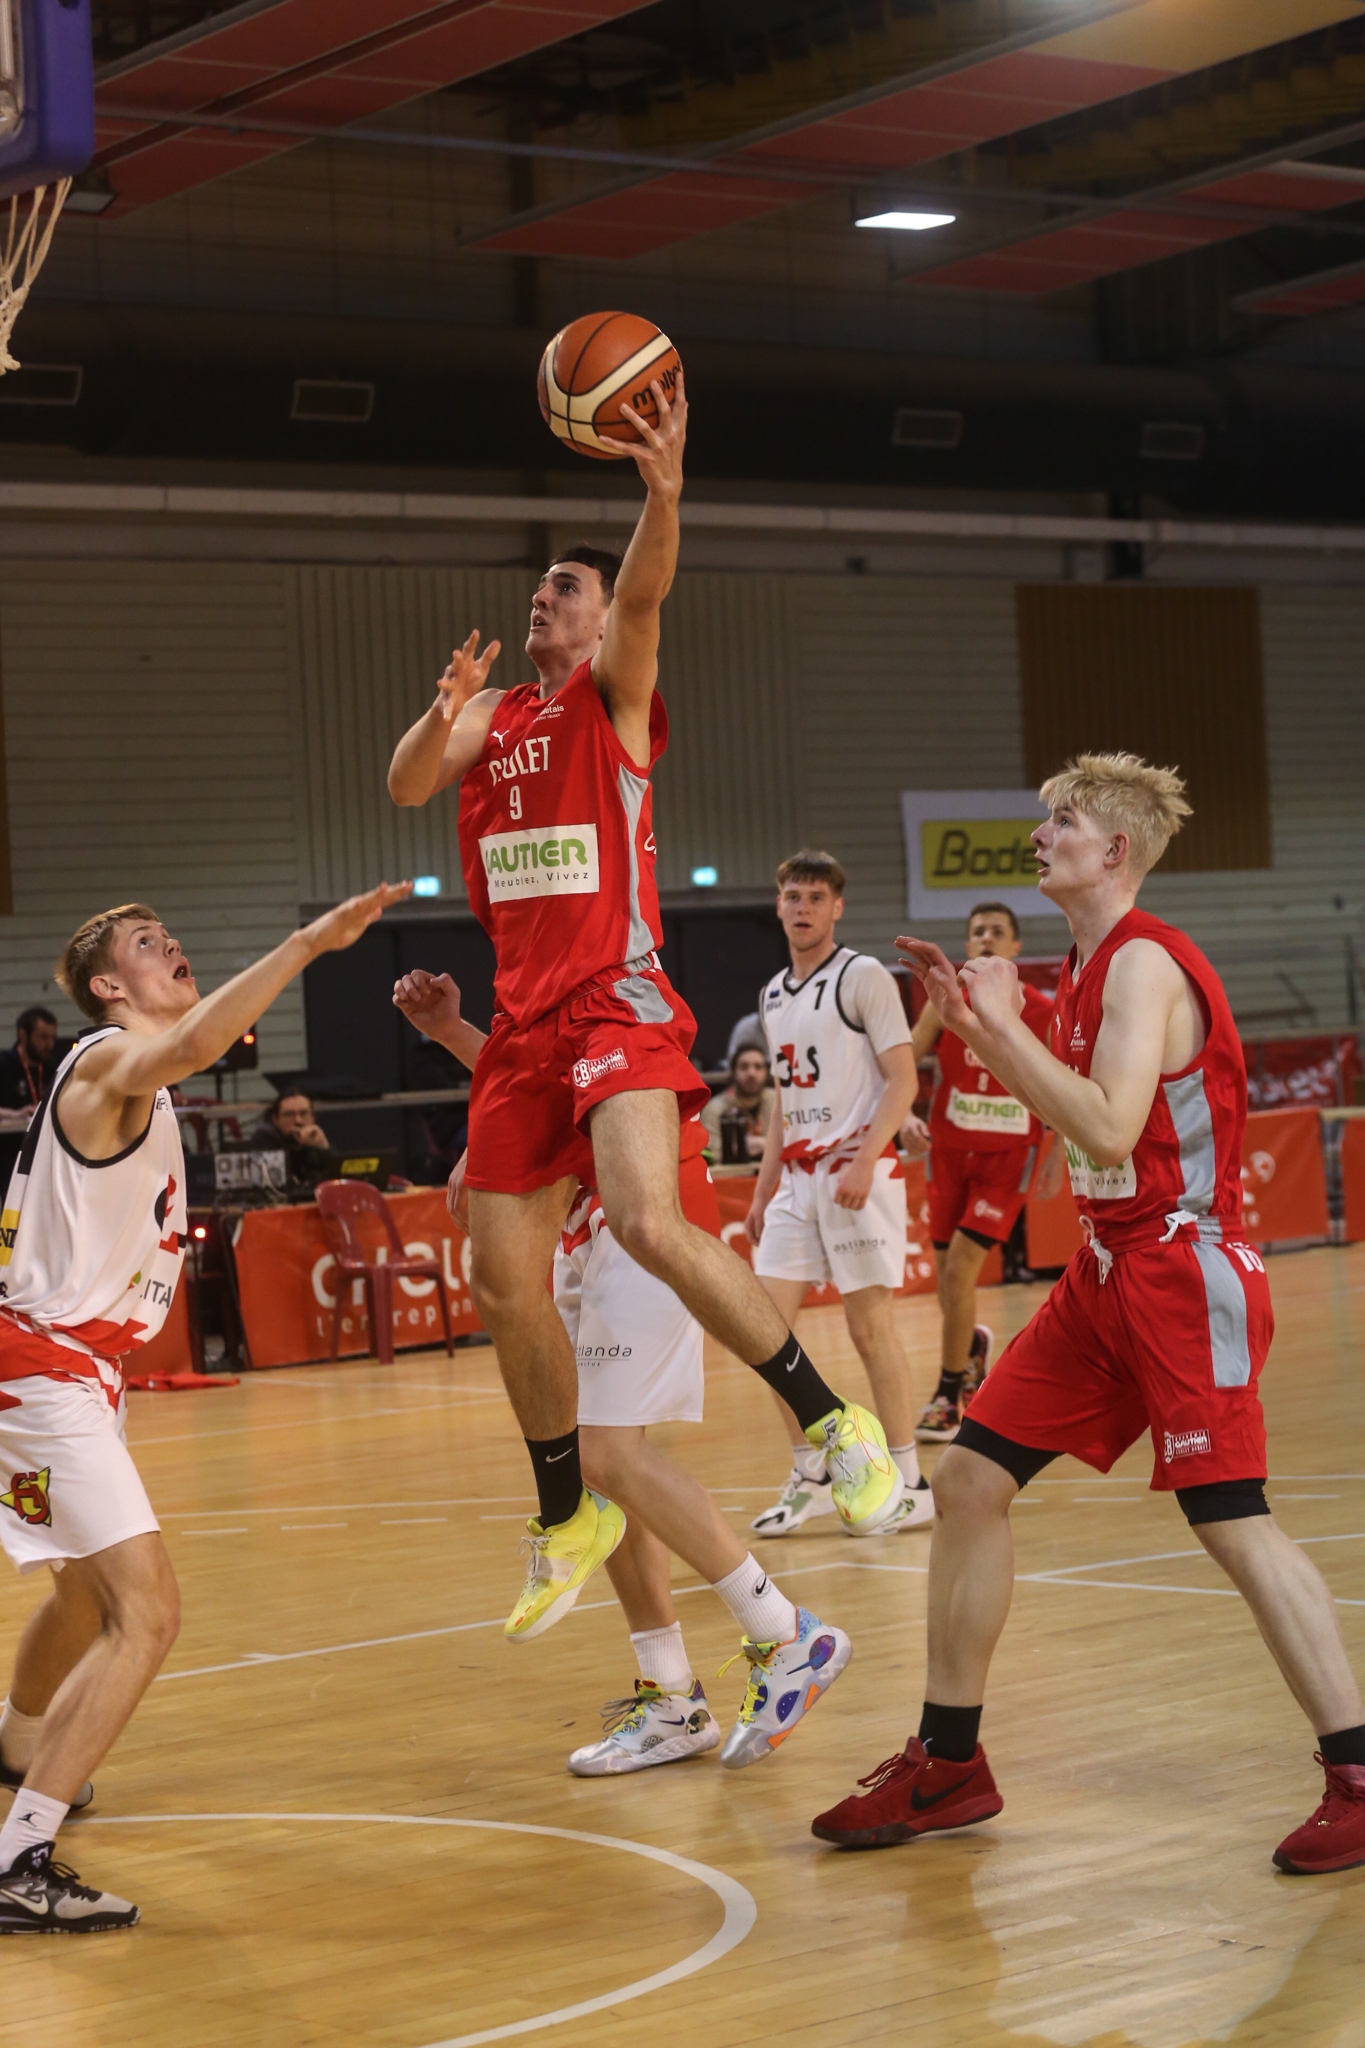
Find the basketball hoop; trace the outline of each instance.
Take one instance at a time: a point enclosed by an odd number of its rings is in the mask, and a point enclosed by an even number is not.
[[[0,376],[21,366],[9,346],[14,325],[26,302],[30,289],[49,251],[53,233],[72,181],[68,176],[51,185],[42,185],[30,192],[9,197],[7,223],[3,199],[0,204],[0,330]]]

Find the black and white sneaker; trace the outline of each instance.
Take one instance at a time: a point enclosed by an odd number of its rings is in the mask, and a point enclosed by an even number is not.
[[[0,1878],[0,1934],[93,1933],[135,1926],[141,1918],[137,1905],[82,1884],[70,1868],[52,1861],[52,1844],[41,1843],[23,1852]]]
[[[86,1781],[70,1804],[69,1814],[80,1815],[92,1804],[94,1797],[93,1783]],[[11,1769],[0,1758],[0,1786],[18,1791],[23,1785],[27,1773]]]

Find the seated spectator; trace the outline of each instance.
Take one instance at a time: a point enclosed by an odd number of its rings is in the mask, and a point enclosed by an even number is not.
[[[766,1065],[768,1056],[766,1039],[757,1010],[743,1015],[733,1027],[727,1045],[725,1059],[726,1065],[733,1070],[733,1062],[739,1051],[746,1047],[752,1047],[762,1055]]]
[[[307,1177],[296,1169],[310,1165],[305,1155],[309,1150],[320,1153],[330,1150],[329,1141],[316,1121],[311,1100],[301,1090],[284,1090],[248,1134],[248,1142],[263,1149],[282,1149],[287,1153],[291,1177]]]
[[[56,1016],[45,1007],[34,1005],[21,1012],[16,1021],[16,1041],[14,1047],[0,1051],[0,1112],[12,1112],[0,1121],[0,1193],[4,1191],[22,1147],[23,1135],[29,1117],[47,1091],[57,1064],[56,1054],[58,1027]]]
[[[708,1134],[709,1148],[714,1159],[723,1158],[722,1125],[732,1120],[739,1121],[743,1127],[747,1157],[756,1160],[762,1156],[765,1135],[774,1109],[775,1095],[766,1054],[751,1045],[742,1045],[730,1061],[731,1084],[710,1101],[701,1112],[701,1121]]]

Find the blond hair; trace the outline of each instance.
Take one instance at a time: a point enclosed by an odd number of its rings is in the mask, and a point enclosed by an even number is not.
[[[1079,754],[1041,786],[1040,799],[1052,812],[1066,806],[1096,820],[1107,829],[1128,835],[1130,868],[1140,878],[1154,866],[1193,809],[1184,797],[1185,783],[1175,769],[1152,766],[1133,753],[1119,752],[1110,754]]]
[[[106,1020],[106,1005],[91,993],[90,982],[95,975],[106,972],[110,966],[113,933],[120,924],[138,921],[161,922],[156,912],[145,904],[129,903],[109,909],[86,920],[67,943],[55,968],[55,979],[85,1015],[100,1024]]]

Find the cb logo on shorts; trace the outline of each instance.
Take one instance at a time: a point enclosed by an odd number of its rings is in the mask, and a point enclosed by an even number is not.
[[[40,1472],[15,1473],[11,1478],[8,1491],[0,1495],[0,1504],[11,1509],[24,1523],[32,1525],[50,1525],[52,1520],[49,1492],[50,1468],[45,1468]]]

